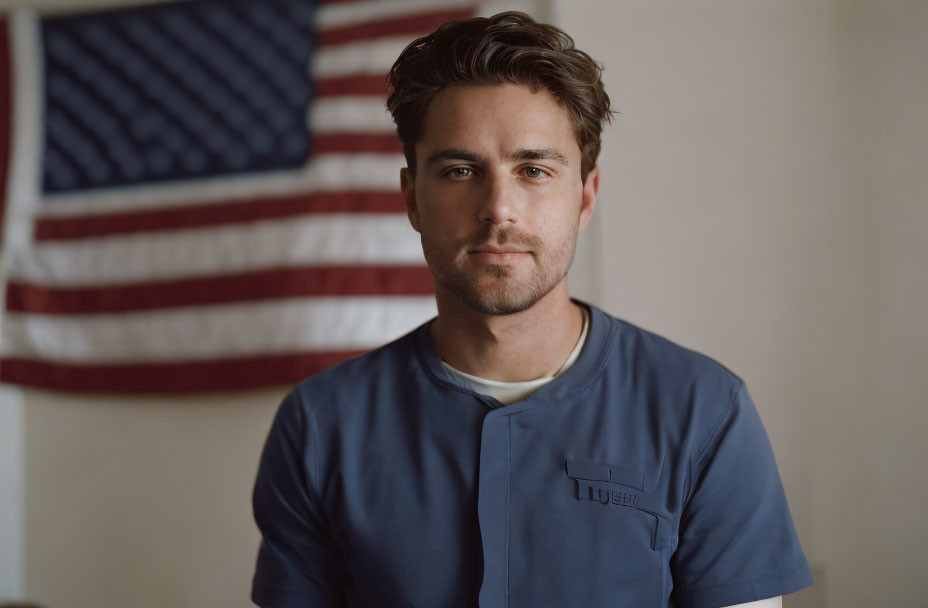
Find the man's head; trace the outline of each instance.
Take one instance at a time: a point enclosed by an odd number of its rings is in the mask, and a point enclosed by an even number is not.
[[[602,123],[609,118],[608,99],[602,87],[599,67],[585,54],[573,48],[571,39],[554,27],[536,23],[524,14],[507,13],[487,19],[479,18],[449,24],[408,46],[391,71],[393,91],[388,104],[395,118],[409,164],[401,173],[401,184],[411,225],[420,233],[425,257],[435,278],[439,308],[459,302],[481,314],[502,315],[524,311],[550,295],[549,302],[567,301],[566,275],[573,259],[577,237],[590,220],[599,183],[596,166]]]
[[[553,26],[536,22],[526,14],[507,11],[488,18],[475,18],[447,23],[434,32],[411,43],[394,64],[388,76],[391,92],[386,104],[396,123],[409,170],[414,176],[417,169],[415,147],[421,136],[422,121],[429,106],[438,93],[450,87],[501,84],[519,84],[548,90],[569,113],[582,156],[581,177],[584,181],[596,163],[601,147],[602,123],[611,119],[610,102],[601,79],[601,68],[590,56],[574,47],[573,40],[564,32]]]

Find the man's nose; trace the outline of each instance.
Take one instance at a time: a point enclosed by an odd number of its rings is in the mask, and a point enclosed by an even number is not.
[[[518,198],[519,193],[509,176],[504,174],[489,173],[484,181],[486,188],[481,206],[479,210],[479,219],[481,223],[498,224],[515,223],[517,219],[517,213],[519,205]]]

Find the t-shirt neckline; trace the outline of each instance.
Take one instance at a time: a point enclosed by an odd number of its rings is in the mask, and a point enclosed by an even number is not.
[[[434,319],[420,326],[415,333],[416,349],[422,366],[432,381],[440,385],[470,394],[479,399],[490,404],[494,409],[503,410],[529,403],[537,405],[549,404],[568,397],[573,393],[585,387],[602,368],[612,342],[611,337],[616,325],[611,323],[608,316],[597,308],[579,300],[571,300],[575,303],[586,308],[589,314],[589,325],[586,341],[573,365],[560,376],[527,397],[510,405],[503,404],[493,398],[480,394],[473,390],[468,382],[454,377],[445,371],[430,339],[429,328]]]

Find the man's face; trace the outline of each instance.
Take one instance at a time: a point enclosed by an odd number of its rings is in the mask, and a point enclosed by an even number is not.
[[[404,169],[400,177],[412,227],[420,233],[424,254],[440,290],[445,289],[476,311],[486,314],[511,314],[525,310],[556,288],[566,289],[566,275],[573,258],[577,236],[590,220],[599,179],[595,168],[583,183],[580,176],[581,154],[569,115],[548,90],[516,85],[452,87],[438,94],[426,111],[420,140],[415,147],[417,163],[415,178]]]

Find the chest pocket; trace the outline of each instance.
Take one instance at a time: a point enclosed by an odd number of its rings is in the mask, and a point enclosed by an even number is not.
[[[654,519],[651,535],[651,549],[658,552],[670,545],[671,530],[671,519],[668,513],[661,507],[653,494],[647,491],[643,473],[620,466],[601,463],[593,463],[568,459],[566,463],[567,476],[575,481],[577,501],[587,501],[602,508],[633,509],[649,514]]]

